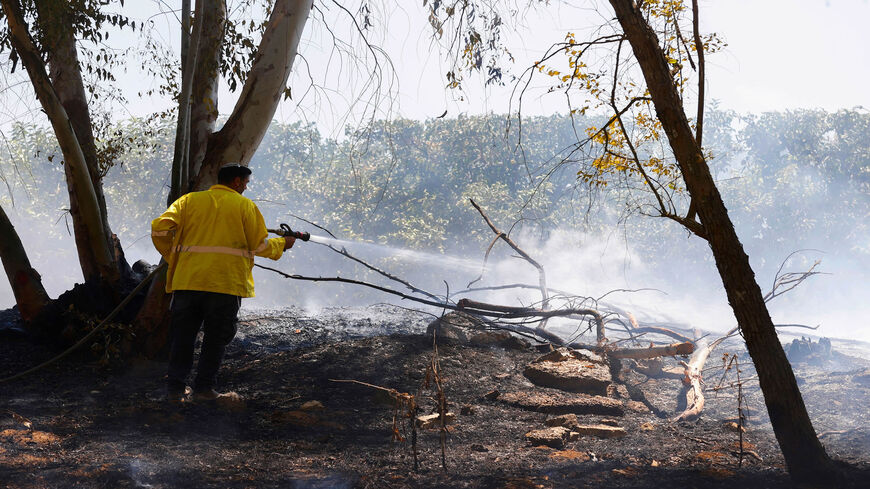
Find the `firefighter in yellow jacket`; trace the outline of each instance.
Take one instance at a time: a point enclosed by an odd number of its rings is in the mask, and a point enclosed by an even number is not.
[[[218,173],[218,184],[205,191],[188,193],[177,200],[159,217],[152,221],[152,238],[154,245],[168,263],[166,292],[172,294],[170,336],[171,343],[167,382],[169,401],[180,401],[184,399],[187,377],[191,370],[196,336],[202,327],[203,333],[199,364],[193,386],[193,400],[212,400],[221,395],[214,390],[217,375],[226,347],[234,337],[241,298],[255,296],[252,269],[255,255],[276,260],[295,243],[294,237],[266,239],[268,234],[261,212],[251,200],[240,195],[245,191],[252,171],[236,162],[221,167]]]

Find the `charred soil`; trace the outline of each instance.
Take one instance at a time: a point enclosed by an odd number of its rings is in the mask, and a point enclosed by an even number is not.
[[[651,378],[630,369],[627,362],[613,368],[619,379],[609,399],[625,408],[603,414],[577,414],[579,423],[619,427],[626,433],[622,437],[571,436],[551,447],[530,442],[525,433],[544,429],[555,414],[535,411],[504,400],[523,392],[556,395],[552,390],[535,386],[522,374],[527,365],[545,352],[544,346],[510,349],[444,342],[433,349],[433,339],[423,333],[431,318],[401,309],[375,310],[342,310],[307,316],[296,310],[257,312],[245,316],[222,369],[221,388],[239,393],[241,400],[172,404],[165,400],[163,363],[137,362],[126,368],[108,368],[78,360],[62,363],[0,388],[0,487],[34,487],[500,487],[523,488],[588,487],[793,487],[765,415],[748,356],[735,345],[730,351],[740,356],[745,398],[739,405],[749,417],[742,438],[731,423],[738,417],[738,400],[731,373],[720,381],[721,365],[711,359],[705,378],[709,399],[700,420],[689,422],[670,421],[680,411],[680,380]],[[843,462],[850,486],[866,488],[870,477],[870,433],[867,406],[870,401],[868,361],[841,352],[826,360],[795,364],[809,411],[830,455]],[[0,337],[0,378],[14,374],[53,355],[15,334]],[[414,396],[418,416],[440,413],[439,379],[451,422],[413,429],[408,401],[397,403],[395,393]],[[674,367],[679,359],[666,360]]]

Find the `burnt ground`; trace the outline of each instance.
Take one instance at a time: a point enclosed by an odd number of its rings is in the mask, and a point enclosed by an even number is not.
[[[557,448],[530,446],[524,434],[543,427],[550,414],[523,410],[486,395],[494,390],[504,393],[534,389],[522,373],[524,366],[542,354],[543,348],[509,349],[441,343],[437,351],[448,408],[456,417],[444,433],[437,428],[419,429],[415,449],[420,467],[414,468],[413,430],[389,396],[375,388],[332,380],[356,380],[416,395],[421,415],[436,411],[436,390],[424,386],[434,355],[431,339],[424,334],[429,317],[400,309],[382,308],[328,311],[309,317],[296,309],[247,313],[229,350],[221,376],[222,388],[236,391],[245,399],[244,406],[191,403],[172,405],[163,400],[163,363],[136,362],[129,368],[107,368],[78,359],[53,366],[14,383],[0,385],[0,487],[20,488],[91,487],[280,487],[313,488],[352,487],[482,487],[527,488],[582,487],[793,487],[766,418],[749,359],[736,343],[717,350],[707,364],[708,405],[699,421],[677,423],[669,419],[679,411],[680,381],[650,378],[624,367],[621,372],[628,392],[648,407],[643,412],[626,409],[623,416],[579,415],[580,423],[614,422],[628,431],[626,437],[606,439],[585,436]],[[794,364],[809,410],[828,452],[847,466],[851,487],[870,487],[870,446],[868,361],[853,344],[835,341],[833,354],[825,359]],[[53,353],[11,333],[0,336],[0,377],[5,377],[50,357]],[[738,411],[734,369],[720,382],[722,353],[738,353],[749,420],[743,437],[745,454],[741,465],[739,435],[726,424]],[[446,467],[442,467],[442,434]]]

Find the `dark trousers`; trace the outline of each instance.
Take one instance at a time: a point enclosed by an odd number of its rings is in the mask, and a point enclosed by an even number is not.
[[[173,292],[170,329],[171,345],[168,372],[168,387],[170,391],[183,391],[186,386],[186,381],[192,367],[196,337],[200,329],[203,328],[203,339],[200,352],[200,357],[194,384],[194,391],[205,391],[214,388],[218,371],[224,355],[225,348],[233,339],[237,331],[237,316],[241,300],[239,296],[209,292],[180,290]]]

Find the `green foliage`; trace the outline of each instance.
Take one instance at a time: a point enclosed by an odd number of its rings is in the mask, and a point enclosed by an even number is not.
[[[741,121],[746,126],[741,132],[740,141],[746,153],[740,162],[739,173],[743,180],[726,182],[726,188],[739,204],[732,209],[739,221],[751,225],[751,239],[789,247],[789,235],[805,236],[805,245],[829,250],[833,242],[847,244],[847,248],[866,254],[870,251],[867,238],[870,233],[867,220],[870,209],[870,117],[865,111],[843,110],[833,113],[816,110],[801,110],[750,116]]]
[[[496,5],[485,2],[476,3],[469,1],[445,2],[438,0],[423,0],[423,6],[429,9],[428,20],[436,39],[441,39],[447,33],[447,50],[453,62],[453,66],[446,74],[448,88],[456,89],[462,87],[462,71],[475,71],[484,74],[486,84],[502,84],[503,65],[513,60],[511,53],[506,49],[502,41],[503,18]]]
[[[283,223],[316,232],[309,224],[294,220],[294,214],[323,226],[342,238],[480,258],[493,235],[467,201],[474,198],[502,230],[543,239],[555,228],[572,228],[605,235],[619,222],[634,251],[648,264],[693,260],[710,261],[700,240],[687,240],[677,224],[639,216],[627,188],[590,188],[576,180],[576,164],[552,156],[576,141],[570,116],[557,116],[525,119],[520,147],[516,121],[508,125],[502,116],[380,122],[361,143],[350,132],[344,140],[324,139],[312,124],[272,125],[251,163],[255,175],[246,195],[256,199],[269,224]],[[867,217],[870,213],[870,115],[859,111],[801,111],[741,117],[729,112],[710,111],[707,126],[707,149],[717,157],[711,161],[728,207],[760,274],[771,276],[786,252],[805,247],[869,255]],[[127,148],[106,175],[105,187],[112,225],[125,245],[141,239],[146,246],[151,219],[163,212],[172,151],[172,125],[134,119],[109,129],[108,134],[123,134]],[[18,125],[0,153],[0,170],[14,190],[16,221],[53,224],[50,238],[69,236],[65,220],[67,201],[59,153],[52,135],[43,129]],[[37,268],[48,248],[28,249]],[[110,138],[99,143],[110,154],[117,143]],[[1,198],[6,207],[9,194]]]
[[[60,36],[68,34],[70,29],[72,36],[79,41],[80,52],[83,57],[82,72],[91,75],[94,83],[89,84],[88,89],[91,94],[98,97],[100,93],[96,86],[97,82],[114,81],[113,71],[123,65],[126,53],[107,48],[105,44],[113,30],[129,29],[133,31],[142,30],[142,25],[119,13],[112,11],[111,7],[115,5],[123,6],[124,0],[72,0],[66,1],[44,0],[20,0],[26,22],[33,26],[31,33],[45,61],[48,61],[49,47],[55,44]],[[0,12],[0,53],[8,52],[12,63],[12,72],[17,68],[18,54],[12,49],[7,25],[2,9]]]

